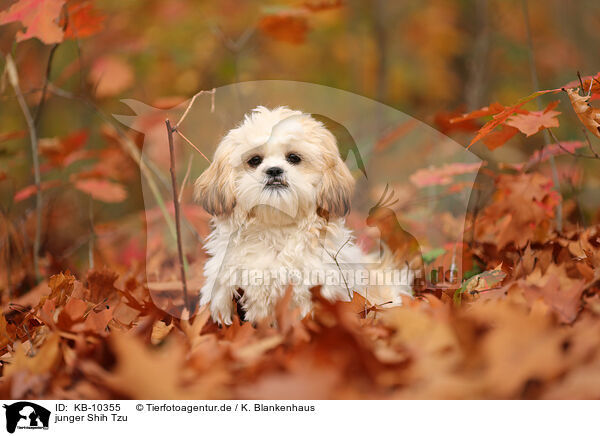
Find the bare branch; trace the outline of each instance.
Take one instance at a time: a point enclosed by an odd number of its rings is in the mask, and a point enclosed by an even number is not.
[[[190,145],[199,153],[210,163],[211,162],[209,158],[205,156],[203,152],[195,145],[184,135],[175,127],[174,128],[174,132],[175,132]]]
[[[529,13],[527,4],[527,0],[522,0],[522,6],[527,37],[529,61],[532,84],[535,92],[536,91],[540,90],[537,72],[535,64],[534,51],[532,36],[529,18]],[[553,156],[550,156],[549,160],[552,172],[552,178],[555,189],[560,193],[560,184],[557,167]],[[562,207],[562,203],[559,202],[556,206],[556,216],[555,221],[557,230],[560,232],[562,229],[562,220],[563,214]],[[545,146],[550,144],[549,135],[545,129],[544,131]],[[538,98],[536,101],[538,110],[542,110],[541,104]]]
[[[178,128],[187,116],[189,112],[197,97],[206,94],[211,94],[211,113],[214,113],[215,107],[214,101],[216,89],[214,88],[208,91],[202,90],[195,94],[192,98],[190,102],[179,121],[178,121],[174,127],[176,129]]]
[[[182,202],[182,198],[185,186],[189,177],[193,160],[193,154],[188,161],[188,166],[183,180],[182,183],[178,197],[178,200],[180,204]]]
[[[181,279],[183,288],[183,292],[185,307],[191,314],[192,309],[189,302],[185,270],[184,265],[184,260],[180,224],[180,211],[177,190],[175,168],[175,161],[173,141],[173,135],[174,129],[171,125],[169,119],[165,120],[168,136],[170,157],[170,170],[173,195],[173,200],[175,212],[175,222],[177,237],[177,244]]]
[[[551,129],[547,129],[549,132],[551,136],[560,149],[564,151],[565,153],[577,158],[594,159],[600,159],[600,156],[597,154],[592,150],[594,154],[594,156],[585,155],[573,152],[572,152],[563,146],[557,138],[554,133]],[[591,148],[591,143],[590,146]]]
[[[20,107],[27,123],[30,138],[34,176],[34,183],[36,187],[36,222],[33,249],[33,263],[35,276],[38,282],[41,278],[39,267],[39,254],[41,238],[42,203],[41,180],[38,151],[38,141],[34,118],[33,118],[20,88],[17,68],[11,55],[9,53],[6,57],[6,67],[9,81],[14,89]]]

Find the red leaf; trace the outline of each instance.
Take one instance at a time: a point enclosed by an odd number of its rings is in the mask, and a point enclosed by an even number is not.
[[[463,115],[456,117],[450,119],[449,122],[453,124],[463,122],[467,120],[471,120],[487,116],[495,115],[505,109],[505,107],[499,103],[495,102],[490,105]]]
[[[26,131],[22,130],[21,131],[17,131],[0,134],[0,143],[14,139],[18,139],[22,138],[26,135]]]
[[[506,108],[495,115],[492,120],[487,123],[481,128],[476,136],[472,140],[467,148],[469,148],[475,143],[488,135],[497,127],[505,123],[508,118],[514,114],[520,112],[522,106],[533,99],[541,95],[549,93],[555,93],[561,91],[561,89],[553,89],[551,90],[538,91],[520,100],[514,105]]]
[[[302,5],[304,8],[312,12],[318,12],[336,9],[341,8],[344,4],[343,0],[312,0],[308,1],[305,1]]]
[[[65,166],[73,161],[70,157],[83,147],[89,136],[87,129],[81,129],[63,138],[44,138],[40,139],[39,144],[40,151],[50,162],[54,167]]]
[[[14,201],[19,202],[24,200],[30,197],[35,194],[37,190],[35,185],[30,185],[16,192],[14,196]],[[60,181],[54,180],[45,181],[40,184],[40,187],[42,191],[46,190],[50,188],[58,186],[61,184]]]
[[[518,132],[518,128],[503,125],[500,130],[494,131],[483,138],[483,142],[489,150],[493,150],[501,146],[509,140]]]
[[[527,170],[533,166],[548,160],[552,156],[557,156],[569,153],[574,153],[577,149],[587,146],[583,141],[566,141],[560,143],[560,147],[557,143],[547,145],[540,151],[536,151],[525,163],[509,164],[504,164],[504,167],[512,168],[519,171],[525,169]]]
[[[65,0],[20,0],[15,3],[7,10],[0,13],[0,25],[16,22],[20,22],[26,30],[18,32],[16,38],[18,42],[32,38],[37,38],[45,44],[60,43],[63,39],[63,30],[58,24],[58,20]]]
[[[440,111],[435,115],[434,122],[438,130],[442,133],[447,135],[453,132],[464,131],[469,132],[476,131],[481,127],[473,120],[476,118],[463,117],[459,115],[464,111],[460,108],[453,111]]]
[[[262,32],[277,40],[293,44],[300,44],[304,42],[309,28],[306,15],[298,11],[287,11],[276,14],[264,16],[260,21],[258,26]]]
[[[123,201],[127,197],[127,193],[122,185],[111,181],[100,179],[84,179],[82,180],[77,180],[74,185],[78,189],[83,192],[88,194],[97,200],[109,203],[114,203]]]
[[[93,6],[91,2],[85,0],[79,3],[72,3],[68,5],[68,20],[64,38],[67,39],[86,38],[99,32],[103,29],[103,24],[105,20],[105,16],[100,14]]]
[[[410,176],[410,181],[418,187],[441,185],[449,185],[453,180],[453,176],[469,173],[477,172],[482,164],[478,163],[453,163],[451,164],[446,164],[441,167],[432,167],[425,169],[421,169]]]

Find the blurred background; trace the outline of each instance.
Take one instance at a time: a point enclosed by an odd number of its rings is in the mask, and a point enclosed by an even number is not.
[[[110,114],[134,114],[120,99],[136,99],[158,108],[169,108],[189,99],[197,92],[242,81],[273,79],[295,80],[330,86],[375,99],[424,122],[466,146],[475,134],[448,123],[450,118],[495,102],[510,105],[537,89],[553,89],[578,79],[576,74],[593,75],[600,71],[599,41],[600,3],[592,0],[565,1],[555,0],[444,0],[387,2],[382,0],[233,1],[71,0],[56,15],[65,37],[57,41],[36,37],[19,40],[21,23],[0,21],[0,42],[2,77],[0,86],[0,228],[2,263],[0,285],[17,294],[35,283],[31,255],[36,220],[30,145],[23,114],[6,72],[5,55],[11,54],[17,67],[21,91],[35,118],[39,140],[44,201],[40,247],[40,267],[45,275],[68,269],[81,274],[91,266],[108,265],[119,272],[144,270],[145,222],[139,170],[131,146],[141,149],[144,135],[125,129]],[[572,222],[587,225],[597,221],[599,175],[590,169],[595,162],[579,162],[575,171],[568,155],[557,163],[564,198],[580,198]],[[471,150],[496,169],[498,163],[521,163],[543,144],[542,134],[529,138],[519,135],[492,152],[479,142]],[[555,133],[562,138],[584,140],[580,125],[568,104],[561,104],[562,121]],[[206,233],[206,214],[197,212],[197,232]],[[540,97],[544,108],[551,100],[569,101],[563,94]],[[18,2],[0,0],[0,10],[8,10]],[[535,101],[525,107],[536,109]],[[551,174],[545,165],[540,171]]]

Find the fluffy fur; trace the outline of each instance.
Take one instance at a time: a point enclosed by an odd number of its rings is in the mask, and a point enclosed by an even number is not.
[[[364,268],[368,259],[356,244],[350,230],[345,227],[344,216],[349,212],[354,183],[352,175],[340,157],[335,138],[323,125],[307,114],[281,107],[271,110],[260,106],[245,117],[239,126],[229,131],[218,146],[211,164],[197,180],[195,186],[195,199],[213,216],[211,233],[205,246],[210,257],[204,266],[205,283],[201,291],[201,305],[208,304],[214,321],[230,324],[235,310],[234,298],[238,298],[244,309],[246,320],[253,322],[271,318],[276,303],[292,283],[292,303],[304,317],[312,310],[310,287],[321,284],[321,294],[329,300],[349,300],[351,290],[368,296],[369,300],[376,303],[390,302],[401,303],[400,294],[410,294],[410,286],[369,288],[362,286],[349,286],[341,276],[340,270]],[[312,279],[291,282],[295,272],[313,272]],[[390,256],[375,264],[382,268]],[[337,280],[326,280],[333,273],[338,272]],[[258,273],[258,280],[251,280]]]

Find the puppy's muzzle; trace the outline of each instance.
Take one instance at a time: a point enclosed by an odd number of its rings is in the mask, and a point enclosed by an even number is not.
[[[288,185],[283,176],[284,172],[282,168],[278,167],[271,167],[264,171],[267,176],[267,180],[265,184],[265,188],[272,189],[277,189],[286,188]]]

